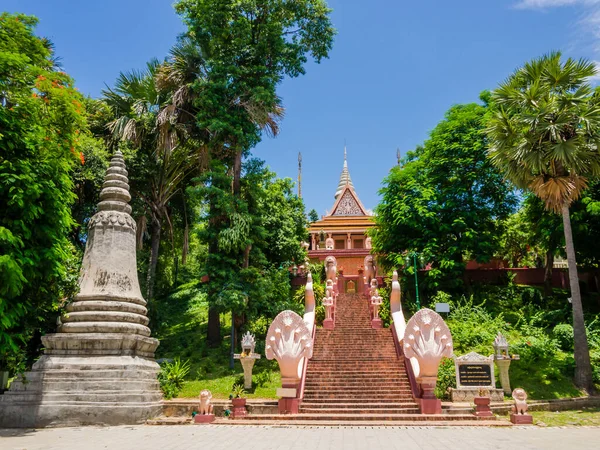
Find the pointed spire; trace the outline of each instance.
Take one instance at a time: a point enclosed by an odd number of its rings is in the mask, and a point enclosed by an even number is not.
[[[342,192],[346,185],[349,185],[353,190],[354,188],[348,169],[347,158],[347,150],[345,145],[344,148],[344,161],[343,168],[335,195],[336,200]]]

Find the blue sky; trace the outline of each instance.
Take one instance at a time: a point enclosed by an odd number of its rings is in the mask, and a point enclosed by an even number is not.
[[[375,208],[382,181],[396,161],[396,149],[406,152],[425,140],[429,132],[443,117],[445,111],[453,104],[477,101],[480,90],[493,88],[523,62],[552,50],[562,50],[565,55],[600,60],[600,0],[432,0],[410,1],[386,0],[330,0],[329,5],[334,9],[332,20],[339,31],[330,58],[319,65],[309,63],[306,76],[284,81],[279,90],[287,113],[276,139],[266,138],[253,153],[265,160],[279,176],[297,178],[297,152],[303,153],[303,194],[308,210],[314,208],[321,214],[331,207],[342,167],[344,142],[347,146],[349,170],[359,196],[367,208]],[[172,8],[172,0],[110,0],[96,1],[58,0],[1,0],[0,10],[32,14],[41,18],[37,33],[53,40],[65,70],[72,75],[82,93],[98,97],[106,82],[112,85],[119,72],[141,67],[152,57],[163,58],[184,27]]]

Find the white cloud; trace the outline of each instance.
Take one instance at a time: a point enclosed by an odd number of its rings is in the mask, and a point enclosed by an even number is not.
[[[595,64],[597,71],[596,75],[593,76],[589,78],[589,81],[593,84],[595,85],[600,84],[600,61],[591,61]]]
[[[529,9],[542,9],[565,6],[574,5],[590,5],[599,4],[600,0],[522,0],[516,4],[516,8]]]
[[[555,8],[566,7],[570,6],[576,9],[576,14],[579,14],[579,18],[573,20],[572,27],[575,42],[571,42],[571,46],[577,48],[579,53],[583,50],[596,55],[600,56],[600,0],[515,0],[514,6],[518,9],[539,10],[547,10]]]

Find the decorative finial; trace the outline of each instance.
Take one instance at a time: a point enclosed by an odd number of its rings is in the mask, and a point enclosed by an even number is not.
[[[125,162],[122,153],[117,150],[109,163],[102,189],[100,193],[100,200],[98,207],[98,211],[118,211],[130,214],[132,210],[131,206],[128,204],[131,199],[127,177],[128,173],[126,169]]]
[[[302,199],[302,156],[300,151],[298,154],[298,197]]]

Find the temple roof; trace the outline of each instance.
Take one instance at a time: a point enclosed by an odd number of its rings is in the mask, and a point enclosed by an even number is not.
[[[334,198],[337,200],[340,195],[341,195],[343,190],[346,185],[350,185],[354,190],[354,187],[348,170],[347,159],[347,154],[346,147],[344,147],[344,161],[343,168],[338,185]]]
[[[335,196],[335,202],[331,212],[326,216],[369,216],[369,215],[355,192],[353,183],[352,183],[348,169],[346,147],[344,147],[344,164],[337,190]]]

